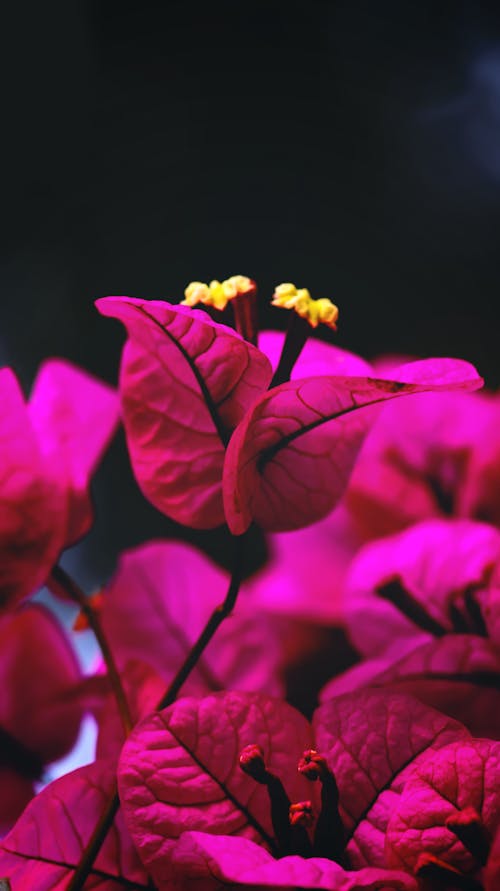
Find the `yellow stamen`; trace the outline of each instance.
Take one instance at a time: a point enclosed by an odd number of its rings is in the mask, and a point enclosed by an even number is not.
[[[298,289],[291,283],[283,283],[276,287],[272,300],[272,306],[295,310],[299,316],[303,318],[315,329],[321,322],[336,331],[337,323],[339,312],[338,307],[327,298],[313,300],[307,288]]]
[[[221,282],[217,280],[213,280],[208,284],[200,282],[191,282],[185,290],[185,298],[180,304],[192,307],[200,303],[210,306],[218,310],[224,310],[229,302],[235,298],[246,294],[255,290],[255,283],[249,278],[245,276],[237,275],[229,278]]]

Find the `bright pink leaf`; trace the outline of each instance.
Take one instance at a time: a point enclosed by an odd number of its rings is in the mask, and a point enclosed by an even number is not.
[[[105,590],[102,622],[116,658],[122,666],[131,658],[149,663],[163,678],[166,686],[185,659],[213,611],[224,599],[229,583],[229,574],[192,546],[180,542],[154,541],[127,552],[121,556],[117,573]],[[183,689],[183,695],[202,695],[222,689],[264,691],[269,695],[278,695],[283,691],[278,676],[279,647],[268,620],[260,614],[251,597],[242,589],[236,606],[198,662]]]
[[[262,353],[225,326],[213,322],[205,313],[159,301],[148,301],[124,297],[109,297],[98,300],[96,305],[102,314],[120,319],[126,325],[130,340],[123,353],[120,384],[128,446],[135,475],[144,494],[158,509],[179,522],[198,528],[213,528],[224,521],[221,493],[221,483],[225,444],[231,432],[255,398],[267,387],[272,375],[270,364]]]
[[[483,383],[471,365],[459,360],[435,359],[411,363],[398,369],[399,381],[390,381],[361,377],[321,377],[289,382],[273,389],[256,401],[238,426],[230,441],[224,466],[224,505],[227,522],[233,534],[242,534],[254,520],[266,530],[285,531],[305,526],[326,516],[335,506],[344,492],[359,449],[373,420],[373,411],[366,410],[396,397],[440,389],[475,389]]]
[[[488,639],[472,635],[449,634],[441,638],[421,643],[412,649],[405,646],[404,656],[367,660],[329,682],[323,690],[321,696],[322,701],[368,686],[383,687],[398,693],[406,693],[462,722],[473,735],[500,738],[500,652]]]
[[[286,703],[255,694],[230,692],[209,696],[201,700],[187,698],[179,700],[169,708],[144,719],[134,730],[123,748],[119,768],[119,790],[126,821],[141,858],[157,883],[169,880],[169,855],[175,839],[184,831],[191,830],[242,836],[265,846],[274,845],[268,791],[239,769],[238,760],[243,747],[255,743],[263,748],[267,769],[281,778],[292,802],[314,798],[317,790],[297,772],[297,763],[304,750],[312,747],[312,731],[306,719]]]
[[[470,737],[462,725],[409,697],[382,691],[365,690],[336,698],[324,704],[316,711],[313,722],[316,739],[316,749],[325,755],[337,781],[340,797],[340,811],[347,835],[347,850],[352,867],[370,866],[385,867],[384,846],[385,833],[390,814],[397,801],[412,767],[425,752],[436,750],[454,740]]]
[[[64,891],[112,791],[114,772],[106,762],[97,762],[64,776],[47,786],[30,804],[16,825],[0,846],[0,876],[8,878],[14,891]],[[148,888],[148,879],[138,859],[121,817],[119,813],[98,855],[85,888],[94,891],[116,891],[124,887],[140,890]]]
[[[66,544],[71,544],[89,529],[92,518],[92,510],[88,490],[91,477],[117,425],[119,412],[118,396],[108,385],[68,362],[52,358],[42,365],[37,375],[30,397],[28,409],[30,418],[37,435],[39,446],[55,478],[64,478],[69,505]]]
[[[395,804],[387,830],[386,851],[389,864],[395,868],[403,868],[411,872],[415,868],[419,855],[425,851],[440,858],[464,873],[479,873],[480,863],[445,824],[446,818],[452,818],[467,808],[473,808],[479,816],[487,834],[492,838],[500,824],[500,787],[498,781],[500,766],[500,743],[484,739],[470,739],[451,744],[421,760],[413,769],[400,798]]]
[[[35,434],[31,425],[23,395],[13,373],[8,369],[1,369],[0,374],[0,396],[2,404],[0,425],[0,606],[9,605],[29,594],[43,583],[60,551],[64,540],[64,526],[66,519],[64,494],[60,487],[51,485],[45,462],[40,452]]]
[[[204,880],[204,888],[214,890],[228,885],[232,887],[324,889],[324,891],[417,891],[417,885],[413,878],[402,872],[368,868],[357,871],[345,871],[336,863],[328,859],[315,857],[308,859],[297,856],[288,856],[277,860],[268,852],[248,839],[211,835],[199,832],[188,832],[183,834],[172,850],[171,865],[173,879],[180,891],[189,891],[195,881]]]
[[[491,578],[492,569],[500,560],[500,532],[493,527],[472,521],[435,519],[421,523],[398,534],[370,544],[363,548],[353,562],[345,587],[344,596],[349,632],[354,644],[364,655],[375,656],[388,650],[405,639],[415,642],[429,639],[431,632],[412,620],[400,609],[376,591],[392,580],[397,580],[408,595],[446,632],[484,633],[484,622],[493,623],[500,610],[499,595],[500,585]]]

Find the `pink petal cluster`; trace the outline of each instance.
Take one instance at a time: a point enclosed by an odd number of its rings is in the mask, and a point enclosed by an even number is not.
[[[249,742],[262,746],[267,768],[282,780],[292,801],[312,800],[314,809],[319,813],[319,790],[297,772],[297,763],[303,751],[315,747],[325,754],[337,781],[346,848],[351,864],[362,871],[367,867],[366,881],[369,889],[370,868],[385,870],[384,837],[390,812],[399,797],[412,764],[418,762],[423,753],[470,736],[463,726],[408,697],[368,692],[354,697],[341,697],[319,708],[312,726],[288,704],[256,694],[221,693],[201,700],[182,699],[165,711],[148,716],[137,726],[122,750],[119,769],[120,796],[127,825],[142,860],[159,887],[167,887],[185,849],[184,833],[202,833],[245,840],[244,850],[252,856],[251,844],[275,853],[276,843],[266,791],[238,768],[238,755]],[[329,876],[344,873],[331,863],[316,866]],[[286,886],[286,871],[277,866],[272,874]],[[315,866],[314,858],[298,866],[305,874]],[[415,887],[399,876],[394,887]],[[342,878],[347,889],[354,877]],[[263,857],[254,854],[259,865]],[[240,849],[234,845],[237,858]]]
[[[500,534],[496,528],[468,520],[428,520],[408,529],[365,546],[354,560],[345,587],[345,608],[350,635],[356,646],[368,659],[346,673],[331,680],[322,692],[323,700],[368,685],[385,686],[393,690],[409,692],[464,722],[474,734],[500,738],[499,705],[500,656],[498,646],[500,595],[499,582]]]
[[[262,570],[246,580],[242,560],[231,575],[187,542],[160,540],[143,543],[121,554],[114,576],[81,612],[97,626],[108,674],[84,678],[58,622],[39,604],[20,602],[47,581],[62,549],[88,531],[92,520],[89,480],[118,420],[118,397],[110,388],[60,359],[43,364],[27,403],[11,370],[0,370],[0,495],[0,606],[13,608],[0,618],[0,832],[10,830],[0,844],[0,887],[13,891],[67,891],[87,860],[88,870],[77,891],[113,891],[117,888],[215,891],[224,887],[322,889],[326,891],[497,891],[500,880],[500,442],[497,426],[498,396],[466,394],[483,384],[472,365],[452,358],[374,363],[320,341],[307,340],[290,372],[282,375],[284,335],[262,331],[256,346],[204,312],[156,300],[109,296],[98,301],[99,312],[120,320],[128,331],[120,368],[120,400],[133,472],[144,495],[160,512],[191,529],[208,530],[227,524],[223,534],[238,551],[253,523],[266,532],[269,557]],[[95,761],[49,784],[33,798],[47,766],[71,749],[90,700],[98,725]],[[343,673],[328,671],[330,625],[343,622],[359,663]],[[306,654],[319,679],[315,688],[303,664],[309,720],[284,698],[298,694],[284,668]],[[315,634],[325,632],[321,653]]]
[[[344,590],[346,615],[350,633],[356,646],[364,655],[375,656],[401,646],[401,641],[430,640],[440,625],[444,632],[463,631],[489,634],[497,644],[496,631],[500,606],[500,532],[492,526],[468,520],[455,520],[434,519],[417,524],[400,533],[377,540],[363,548],[352,563]],[[413,620],[382,593],[384,587],[396,579],[404,590],[429,616],[431,623],[427,628],[424,621]]]
[[[269,531],[298,529],[326,516],[338,502],[345,489],[358,452],[375,414],[369,408],[399,396],[435,390],[470,390],[481,386],[482,381],[469,363],[450,359],[415,362],[395,370],[392,381],[360,375],[360,358],[333,352],[330,374],[292,380],[266,391],[272,376],[271,365],[266,355],[225,326],[215,323],[203,312],[163,302],[124,297],[108,297],[96,301],[100,313],[120,319],[126,325],[128,337],[122,357],[120,380],[125,428],[133,469],[144,494],[159,509],[177,521],[198,528],[213,528],[226,520],[233,535],[245,532],[253,521]]]

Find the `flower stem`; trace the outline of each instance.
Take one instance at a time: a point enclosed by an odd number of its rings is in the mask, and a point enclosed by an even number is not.
[[[230,614],[235,605],[242,578],[244,545],[246,534],[235,538],[235,551],[233,569],[228,589],[224,600],[212,613],[205,627],[158,704],[157,711],[173,703],[179,691],[198,661],[223,620]],[[80,861],[67,887],[67,891],[81,891],[97,857],[119,808],[119,798],[116,786],[83,853]]]
[[[92,869],[95,860],[110,829],[119,808],[119,799],[117,791],[116,781],[115,781],[112,794],[109,799],[95,827],[91,837],[84,850],[78,865],[68,885],[67,891],[79,891],[83,888],[84,884]]]
[[[300,317],[294,312],[292,312],[289,322],[287,331],[280,358],[272,380],[270,384],[270,389],[288,381],[294,366],[305,344],[311,329],[307,321]]]
[[[233,571],[228,589],[224,600],[213,612],[198,639],[193,646],[184,662],[157,705],[157,710],[164,709],[175,700],[180,689],[197,663],[203,652],[224,619],[229,616],[235,605],[241,582],[242,575],[243,553],[245,535],[235,537],[235,555]]]
[[[95,636],[101,651],[107,670],[109,679],[117,704],[125,735],[128,736],[133,725],[131,714],[118,670],[110,647],[99,620],[97,613],[82,590],[78,585],[61,566],[56,565],[53,569],[48,583],[55,591],[59,588],[76,603],[84,614]]]

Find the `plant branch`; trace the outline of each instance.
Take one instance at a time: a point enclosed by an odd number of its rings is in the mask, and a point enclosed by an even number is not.
[[[105,809],[102,813],[89,841],[86,846],[81,859],[74,873],[68,886],[67,891],[80,891],[83,887],[86,880],[91,872],[95,860],[110,829],[119,808],[119,801],[116,784],[115,782],[112,794],[107,803]]]
[[[246,534],[236,537],[233,569],[228,589],[224,600],[212,613],[205,627],[196,641],[176,675],[158,704],[157,709],[162,709],[173,703],[179,691],[198,661],[223,620],[229,615],[235,605],[242,579],[244,546]],[[86,880],[91,872],[94,862],[100,850],[119,808],[119,799],[116,785],[113,794],[106,806],[82,855],[81,860],[68,886],[67,891],[82,891]]]
[[[235,605],[242,578],[243,551],[245,535],[236,537],[235,545],[235,556],[233,570],[229,586],[224,601],[214,610],[199,637],[190,651],[186,659],[157,705],[157,710],[163,709],[173,703],[178,693],[191,672],[195,667],[203,652],[224,619],[229,616]]]
[[[79,606],[95,636],[101,651],[107,670],[109,679],[117,704],[124,731],[126,736],[130,733],[133,723],[123,685],[110,647],[99,620],[97,613],[82,590],[78,585],[61,566],[57,565],[53,568],[49,584],[54,583],[54,589],[60,588]]]

